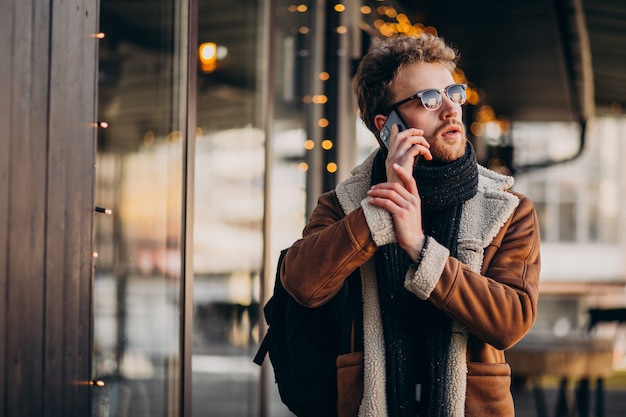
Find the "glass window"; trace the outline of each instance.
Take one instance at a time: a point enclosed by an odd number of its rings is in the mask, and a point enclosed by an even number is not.
[[[258,414],[258,396],[260,368],[252,362],[253,351],[258,342],[260,272],[263,258],[263,247],[265,132],[263,128],[262,85],[259,80],[262,76],[261,53],[262,41],[259,2],[245,2],[201,1],[198,12],[198,46],[197,125],[195,151],[194,266],[194,317],[192,371],[193,391],[192,416],[253,416]]]
[[[300,235],[305,219],[305,189],[307,166],[305,162],[305,119],[306,97],[312,97],[305,80],[310,79],[310,15],[305,1],[297,7],[292,3],[280,1],[273,3],[274,23],[271,27],[263,26],[264,2],[236,2],[206,1],[199,3],[198,28],[199,59],[197,101],[197,124],[194,226],[194,301],[195,305],[192,367],[193,379],[193,416],[254,416],[260,413],[261,369],[251,361],[259,345],[260,309],[260,276],[263,264],[264,245],[270,242],[271,247],[266,248],[272,258],[265,274],[270,288],[273,284],[274,266],[280,250],[289,245]],[[277,417],[292,415],[280,401],[271,375],[267,378],[269,391],[267,414]],[[271,197],[266,194],[266,151],[271,153]],[[264,233],[264,209],[271,205],[271,227]],[[272,38],[275,60],[271,60],[264,43],[268,36]],[[271,148],[265,136],[268,130],[272,131]],[[269,90],[269,76],[273,81],[273,91]],[[267,112],[269,101],[272,106],[273,114]]]
[[[177,0],[150,2],[135,0],[101,0],[100,25],[104,37],[100,40],[98,114],[99,128],[96,174],[96,205],[108,212],[96,215],[95,246],[97,257],[95,261],[93,375],[96,384],[93,391],[93,416],[179,416],[181,381],[180,321],[181,311],[180,295],[183,230],[185,127],[178,121],[186,119],[186,52],[179,46],[187,25],[182,16],[182,3]]]

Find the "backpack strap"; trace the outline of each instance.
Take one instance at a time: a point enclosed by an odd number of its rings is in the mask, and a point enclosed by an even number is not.
[[[258,350],[253,360],[254,363],[260,366],[262,366],[265,357],[269,351],[270,345],[270,337],[269,333],[266,333]]]
[[[363,319],[363,303],[362,298],[361,277],[359,272],[354,279],[355,283],[352,293],[350,296],[353,319],[352,352],[360,352],[364,351],[364,342]]]
[[[282,288],[282,285],[280,281],[280,273],[283,261],[288,249],[288,248],[281,250],[277,264],[275,276],[274,290],[272,295],[263,308],[263,316],[267,324],[269,325],[271,320],[272,308],[275,303],[274,299],[276,296],[276,292],[278,288]],[[253,360],[255,364],[262,366],[265,356],[269,353],[271,342],[271,334],[268,328]]]
[[[356,269],[346,280],[347,290],[347,308],[343,318],[341,329],[340,354],[363,351],[363,322],[362,299],[361,281],[360,270]]]

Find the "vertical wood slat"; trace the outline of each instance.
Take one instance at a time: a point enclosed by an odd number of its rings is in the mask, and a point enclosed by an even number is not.
[[[93,36],[97,28],[98,0],[21,0],[0,3],[0,55],[6,58],[0,61],[0,97],[0,130],[6,133],[0,141],[0,335],[0,415],[25,417],[89,415],[89,394],[91,331],[93,184],[95,152],[95,122],[97,42]]]
[[[0,140],[0,317],[7,317],[7,312],[8,258],[7,254],[8,248],[8,206],[9,200],[8,196],[9,182],[8,176],[10,156],[9,135],[7,134]],[[12,10],[8,2],[0,2],[0,51],[10,51],[12,42],[11,34],[13,30]],[[0,94],[0,130],[10,134],[9,121],[10,94]],[[12,71],[11,59],[0,59],[0,91],[10,92],[10,82]],[[7,323],[0,318],[0,378],[7,374],[5,365],[6,359]],[[6,415],[5,381],[3,381],[0,388],[0,414]]]
[[[40,44],[40,39],[34,36],[48,27],[49,19],[46,15],[46,2],[22,1],[13,3],[10,59],[12,80],[10,89],[9,114],[9,139],[8,190],[7,263],[6,267],[7,291],[6,337],[5,408],[6,415],[31,417],[43,414],[42,394],[43,320],[44,256],[45,201],[46,191],[45,180],[47,137],[47,76],[42,80],[38,69],[47,70],[48,64],[47,44]],[[24,393],[31,392],[31,401],[25,400]]]
[[[44,399],[46,416],[83,416],[89,413],[89,394],[91,311],[91,297],[93,182],[95,155],[95,127],[96,51],[97,5],[95,0],[66,0],[53,2],[51,21],[52,27],[50,42],[50,119],[49,128],[46,266],[45,350]]]

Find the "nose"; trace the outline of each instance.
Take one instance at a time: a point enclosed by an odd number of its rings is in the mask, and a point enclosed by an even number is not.
[[[462,110],[460,105],[454,102],[444,93],[442,93],[442,104],[440,110],[440,117],[443,121],[451,118],[455,118],[459,115]]]

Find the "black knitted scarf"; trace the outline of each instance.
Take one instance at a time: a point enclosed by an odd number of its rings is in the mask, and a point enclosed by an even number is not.
[[[375,256],[376,270],[385,346],[386,364],[386,388],[388,415],[396,417],[446,417],[448,383],[446,377],[452,323],[451,319],[428,301],[423,301],[404,288],[405,276],[412,259],[396,243],[380,247]],[[469,141],[464,156],[448,164],[435,164],[424,161],[414,167],[414,175],[422,202],[423,226],[425,233],[449,249],[452,257],[457,255],[457,239],[463,203],[477,194],[478,174],[475,153]],[[385,167],[386,150],[380,150],[375,159],[372,172],[372,184],[386,181]]]

